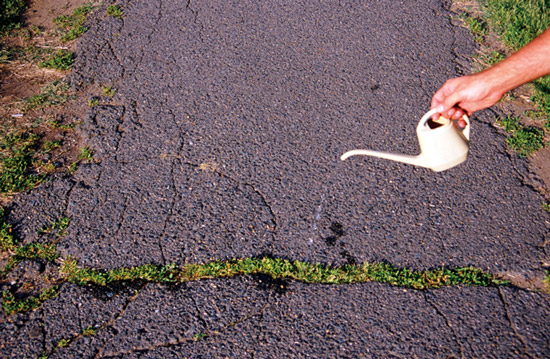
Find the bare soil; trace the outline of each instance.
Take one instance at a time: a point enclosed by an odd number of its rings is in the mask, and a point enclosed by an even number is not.
[[[11,54],[8,60],[0,62],[0,117],[3,131],[13,132],[20,131],[39,135],[41,144],[50,141],[61,141],[62,146],[47,153],[37,153],[35,160],[47,166],[35,165],[32,171],[36,173],[52,173],[65,172],[71,164],[77,160],[80,148],[80,139],[77,130],[69,129],[66,125],[77,125],[86,105],[82,95],[74,94],[76,99],[62,106],[37,108],[30,110],[25,109],[25,100],[32,96],[40,94],[44,87],[56,80],[64,78],[69,72],[39,67],[40,62],[44,61],[44,53],[62,49],[74,52],[75,42],[61,43],[53,20],[60,15],[69,15],[76,8],[89,2],[85,0],[38,0],[29,2],[29,7],[23,18],[23,27],[0,39],[1,48],[9,50]],[[0,195],[0,205],[5,205],[10,201],[11,195]],[[58,129],[50,124],[53,120],[60,125]]]

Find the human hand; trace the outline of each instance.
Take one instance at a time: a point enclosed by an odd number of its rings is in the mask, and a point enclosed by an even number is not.
[[[438,112],[434,115],[434,119],[438,119],[440,114],[448,119],[457,120],[460,127],[464,127],[466,124],[462,118],[465,113],[470,117],[472,113],[492,106],[498,102],[506,91],[500,91],[494,85],[490,75],[486,73],[482,72],[481,73],[450,79],[432,96],[431,108],[435,108]]]

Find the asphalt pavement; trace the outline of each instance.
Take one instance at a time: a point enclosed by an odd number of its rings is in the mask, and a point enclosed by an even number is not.
[[[493,126],[493,111],[482,111],[473,118],[470,156],[465,163],[442,173],[376,158],[356,157],[340,162],[340,154],[358,147],[409,154],[420,152],[414,128],[429,107],[431,96],[447,78],[468,72],[475,45],[467,30],[452,20],[447,1],[430,0],[326,1],[117,1],[125,13],[121,20],[97,11],[89,20],[89,30],[80,40],[70,81],[75,88],[114,87],[116,94],[82,115],[84,142],[94,151],[93,162],[81,165],[75,175],[56,179],[16,198],[9,208],[8,219],[23,244],[39,241],[38,230],[54,218],[71,217],[67,234],[56,243],[60,256],[73,256],[81,266],[101,270],[149,264],[187,264],[239,258],[268,256],[336,266],[381,261],[415,270],[474,266],[490,273],[529,280],[543,277],[550,215],[541,208],[544,198],[531,187],[525,162],[507,150],[502,132]],[[2,357],[35,358],[46,352],[52,358],[268,358],[550,358],[550,295],[516,286],[500,287],[459,286],[425,291],[399,288],[384,284],[323,285],[288,281],[281,285],[258,275],[169,285],[135,282],[100,288],[63,284],[58,295],[31,313],[10,315],[0,326]],[[98,329],[94,336],[77,335],[91,325]],[[65,338],[72,338],[67,346],[58,345]]]

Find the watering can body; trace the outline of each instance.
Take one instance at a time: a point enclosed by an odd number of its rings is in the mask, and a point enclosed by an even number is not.
[[[451,168],[463,162],[467,159],[469,151],[470,122],[467,116],[463,116],[466,122],[466,126],[462,132],[452,121],[440,117],[439,121],[432,121],[431,116],[436,113],[435,109],[426,113],[419,122],[416,130],[421,150],[420,154],[416,156],[402,155],[387,152],[383,152],[368,150],[353,150],[345,153],[341,157],[342,161],[354,155],[361,155],[372,156],[429,168],[437,172]]]

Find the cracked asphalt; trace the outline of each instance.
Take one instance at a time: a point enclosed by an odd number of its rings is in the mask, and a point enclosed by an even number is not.
[[[471,265],[495,274],[530,279],[543,277],[550,216],[540,205],[545,199],[532,188],[536,185],[524,162],[506,150],[503,134],[492,125],[493,111],[477,113],[472,126],[470,158],[464,164],[442,173],[364,156],[341,162],[338,157],[349,149],[366,148],[411,154],[420,151],[414,132],[418,120],[428,109],[432,94],[447,78],[468,72],[474,48],[469,32],[452,21],[447,0],[366,1],[150,1],[117,1],[123,10],[123,19],[109,17],[99,10],[89,20],[89,31],[81,38],[71,81],[74,87],[114,86],[116,96],[83,114],[83,138],[94,153],[93,163],[81,165],[73,177],[60,177],[16,198],[8,210],[8,220],[23,243],[39,242],[38,230],[55,218],[71,217],[71,224],[57,245],[61,257],[73,256],[81,266],[105,270],[148,264],[182,264],[266,255],[329,265],[386,261],[398,267],[420,270]],[[63,283],[59,295],[32,313],[12,315],[0,324],[0,356],[8,358],[35,358],[46,352],[50,358],[262,358],[291,357],[344,358],[550,358],[550,296],[516,286],[492,288],[462,286],[420,292],[376,283],[345,285],[309,285],[298,282],[275,283],[261,276],[193,282],[172,286],[135,282],[100,289]],[[90,325],[98,329],[94,336],[77,335]],[[61,339],[72,339],[66,347],[57,346]]]

